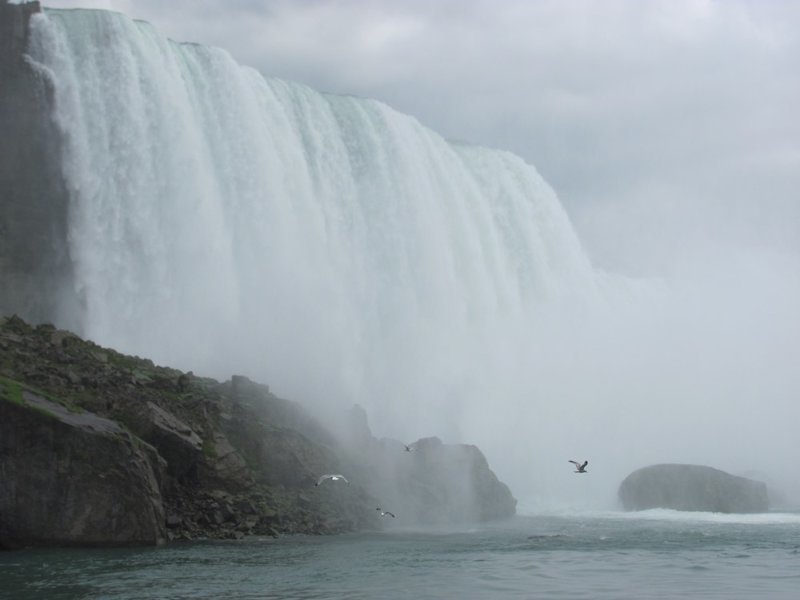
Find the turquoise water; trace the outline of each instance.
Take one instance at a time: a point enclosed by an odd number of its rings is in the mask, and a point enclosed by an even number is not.
[[[585,598],[634,599],[671,598],[800,598],[800,514],[724,515],[651,511],[635,514],[558,515],[517,517],[509,521],[460,530],[397,530],[330,537],[298,537],[175,544],[164,548],[97,550],[25,550],[0,554],[0,596],[11,599],[167,599],[230,598],[253,599]]]

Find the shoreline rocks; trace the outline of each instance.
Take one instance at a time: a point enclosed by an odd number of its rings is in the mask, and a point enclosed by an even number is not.
[[[514,515],[516,502],[507,487],[496,479],[480,451],[473,446],[444,444],[428,437],[415,452],[406,452],[401,442],[374,439],[367,426],[365,412],[355,439],[325,429],[297,403],[276,397],[266,386],[236,375],[226,383],[155,365],[148,359],[124,355],[49,325],[31,326],[18,317],[0,318],[0,502],[0,549],[30,545],[91,545],[160,544],[173,539],[236,539],[248,535],[329,534],[385,527],[374,507],[391,504],[403,524],[497,519]],[[346,472],[351,485],[314,485],[321,472]]]

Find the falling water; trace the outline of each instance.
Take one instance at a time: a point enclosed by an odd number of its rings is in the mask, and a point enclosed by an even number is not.
[[[32,19],[31,62],[54,83],[57,121],[66,141],[62,167],[70,194],[69,244],[81,314],[66,315],[96,342],[203,375],[225,378],[236,372],[270,384],[277,393],[321,409],[342,409],[358,402],[366,408],[376,433],[410,439],[428,435],[481,444],[501,476],[537,489],[559,485],[580,502],[587,499],[597,478],[580,492],[570,477],[566,458],[605,460],[604,499],[628,469],[650,459],[681,460],[682,455],[659,456],[652,421],[669,431],[697,404],[693,361],[681,362],[681,344],[659,339],[638,320],[664,308],[660,286],[613,279],[591,267],[555,194],[531,165],[510,153],[449,142],[414,119],[374,100],[326,94],[241,67],[224,50],[166,40],[147,24],[107,11],[51,10]],[[688,369],[689,380],[668,391],[658,383]],[[701,414],[688,425],[700,436],[708,420]],[[628,448],[655,444],[631,462]],[[672,367],[667,373],[653,368],[659,360]],[[718,376],[714,365],[697,378]],[[725,444],[710,459],[725,456]]]

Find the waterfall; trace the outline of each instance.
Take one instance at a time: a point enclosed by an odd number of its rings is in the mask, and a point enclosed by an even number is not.
[[[412,439],[428,435],[481,444],[490,455],[509,451],[510,425],[529,433],[538,427],[544,443],[548,425],[538,417],[542,406],[553,405],[553,391],[573,378],[558,361],[571,354],[562,339],[580,330],[609,282],[592,268],[556,195],[532,166],[508,152],[449,142],[414,119],[374,100],[320,93],[302,85],[267,77],[237,64],[224,50],[163,39],[150,25],[109,11],[51,10],[32,19],[30,60],[54,85],[57,123],[64,137],[63,173],[70,193],[69,245],[80,309],[81,333],[101,344],[200,374],[224,379],[237,372],[269,384],[279,395],[336,410],[358,403],[366,408],[376,433]]]
[[[75,285],[85,309],[85,334],[102,343],[201,372],[227,376],[233,368],[266,378],[291,391],[300,391],[309,378],[326,380],[318,391],[359,400],[367,371],[403,369],[419,353],[462,347],[473,334],[501,322],[524,322],[544,300],[594,286],[591,268],[554,193],[533,168],[512,154],[449,142],[415,120],[373,100],[324,94],[238,66],[224,50],[164,40],[151,26],[109,11],[53,10],[34,20],[32,58],[54,77],[58,122],[68,140],[63,167],[71,194],[70,247],[77,275]]]
[[[698,276],[684,281],[633,281],[599,272],[591,266],[557,197],[532,166],[510,153],[447,141],[415,120],[377,101],[322,93],[239,66],[224,50],[168,41],[149,25],[106,10],[49,10],[32,18],[28,61],[51,84],[55,106],[53,118],[63,137],[61,167],[69,194],[68,241],[72,289],[63,303],[65,322],[80,323],[80,334],[118,350],[222,380],[239,373],[270,385],[277,394],[304,403],[321,414],[360,404],[366,409],[374,432],[410,441],[428,435],[477,444],[519,497],[531,501],[555,491],[571,504],[600,505],[615,497],[616,485],[634,468],[657,462],[699,462],[728,470],[759,469],[794,450],[798,380],[796,303],[800,290],[793,261],[759,260],[745,248],[698,265]],[[576,482],[566,459],[589,460],[591,475]]]

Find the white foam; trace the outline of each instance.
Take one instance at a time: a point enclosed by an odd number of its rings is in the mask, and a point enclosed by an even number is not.
[[[751,524],[755,525],[776,524],[800,525],[800,513],[796,512],[736,513],[725,513],[694,511],[683,511],[668,509],[653,509],[638,511],[609,511],[587,510],[576,507],[568,506],[546,510],[537,510],[523,507],[518,513],[522,516],[531,517],[543,516],[576,519],[584,518],[633,521],[657,521],[737,524]]]

